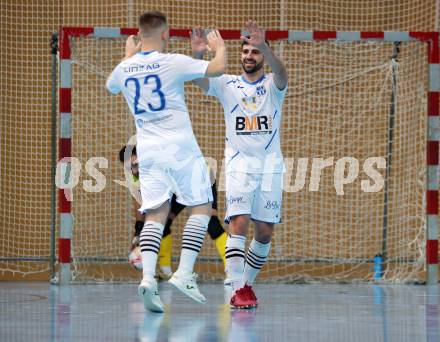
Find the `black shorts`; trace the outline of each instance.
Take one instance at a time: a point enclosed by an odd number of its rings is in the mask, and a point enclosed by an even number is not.
[[[176,200],[176,196],[174,195],[173,194],[171,201],[171,208],[170,210],[176,217],[186,206],[177,202]],[[213,200],[212,205],[212,209],[218,210],[217,209],[217,195],[216,182],[214,182],[214,183],[212,186]]]

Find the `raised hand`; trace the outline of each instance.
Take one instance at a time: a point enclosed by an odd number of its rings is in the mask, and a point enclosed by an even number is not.
[[[127,39],[126,41],[125,54],[125,58],[128,58],[136,54],[136,53],[141,51],[141,42],[136,43],[134,35],[130,35]]]
[[[249,34],[250,38],[244,37],[246,36],[241,36],[241,39],[245,41],[245,42],[258,48],[259,48],[265,45],[265,32],[261,27],[260,29],[259,25],[255,22],[251,20],[246,23],[246,27],[245,28],[246,30]]]
[[[208,45],[209,50],[215,52],[221,49],[225,49],[225,43],[220,34],[218,30],[217,31],[216,29],[212,31],[207,35]]]
[[[190,32],[191,44],[192,51],[193,55],[203,55],[207,49],[208,45],[204,34],[204,29],[198,27],[194,29],[194,30]]]

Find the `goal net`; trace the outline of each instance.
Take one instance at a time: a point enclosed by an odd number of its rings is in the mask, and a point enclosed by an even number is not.
[[[395,41],[373,40],[364,41],[322,40],[303,40],[304,35],[298,34],[282,40],[270,39],[270,46],[284,61],[289,73],[289,87],[284,104],[281,130],[282,148],[286,164],[283,198],[282,224],[276,226],[270,256],[259,276],[259,280],[309,282],[315,281],[354,282],[372,281],[376,277],[385,282],[415,282],[425,280],[427,227],[425,193],[427,189],[427,98],[429,79],[426,43],[418,41]],[[127,255],[134,224],[131,194],[120,182],[125,180],[123,167],[118,159],[118,152],[135,132],[132,118],[122,96],[111,96],[105,89],[105,79],[123,56],[126,36],[99,37],[89,35],[69,38],[71,70],[61,63],[61,72],[69,72],[71,79],[71,155],[81,163],[79,181],[72,192],[71,212],[74,218],[71,241],[71,271],[73,281],[108,281],[137,280],[140,275],[127,264]],[[205,96],[193,84],[186,84],[186,100],[197,140],[205,156],[217,160],[217,174],[219,214],[223,219],[225,206],[224,177],[222,165],[225,132],[222,108],[215,98]],[[224,278],[223,265],[208,234],[195,269],[201,278],[211,280]],[[241,74],[239,39],[228,39],[228,74]],[[181,234],[187,215],[185,211],[172,224],[174,269],[180,252]],[[96,182],[86,171],[86,163],[94,164],[106,178],[105,188],[96,187],[94,192],[84,190],[84,181]],[[172,37],[168,51],[190,55],[189,39],[182,37]],[[383,261],[381,274],[373,260],[380,255]],[[95,157],[105,161],[98,165]]]

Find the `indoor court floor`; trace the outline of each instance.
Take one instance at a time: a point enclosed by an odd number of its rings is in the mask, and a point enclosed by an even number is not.
[[[63,287],[42,283],[0,282],[0,341],[212,341],[313,341],[339,342],[343,341],[358,342],[370,341],[399,342],[440,342],[439,324],[440,300],[439,286],[376,285],[309,285],[261,284],[254,286],[261,305],[257,309],[232,311],[225,302],[225,292],[222,284],[201,284],[200,288],[209,301],[206,305],[197,304],[164,283],[160,287],[160,294],[167,308],[164,314],[145,312],[142,304],[137,296],[137,284],[74,285]]]

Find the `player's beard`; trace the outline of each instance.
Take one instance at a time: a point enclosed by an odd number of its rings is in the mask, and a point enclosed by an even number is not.
[[[253,67],[247,69],[245,65],[245,61],[246,60],[242,61],[242,67],[245,73],[250,74],[252,74],[260,70],[263,66],[264,61],[262,61],[259,63],[254,64]]]

